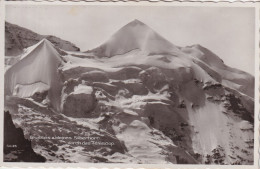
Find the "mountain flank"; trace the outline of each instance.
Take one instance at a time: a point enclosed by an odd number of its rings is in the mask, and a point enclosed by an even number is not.
[[[33,150],[43,156],[47,162],[131,163],[142,164],[208,164],[231,165],[254,165],[254,77],[246,72],[229,67],[216,55],[208,49],[199,45],[180,47],[176,46],[158,34],[151,28],[140,21],[134,20],[120,29],[105,42],[95,49],[85,52],[69,52],[59,53],[59,48],[46,39],[26,49],[24,53],[18,57],[17,62],[9,66],[5,73],[5,110],[10,112],[14,125],[22,129],[26,138],[43,136],[58,137],[64,137],[67,139],[32,139]],[[77,143],[73,136],[99,138],[92,142]]]
[[[48,39],[54,46],[63,50],[70,51],[80,51],[80,49],[74,44],[70,42],[51,35],[41,35],[34,32],[30,30],[8,22],[5,22],[5,55],[8,56],[15,56],[19,55],[23,53],[23,49],[27,48],[37,43],[43,39]]]

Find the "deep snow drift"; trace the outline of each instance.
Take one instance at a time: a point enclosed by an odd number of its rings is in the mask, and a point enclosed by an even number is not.
[[[105,43],[99,47],[85,53],[75,52],[68,52],[63,56],[59,55],[48,41],[43,41],[37,45],[17,63],[7,70],[5,75],[6,83],[6,99],[5,108],[11,112],[15,123],[25,131],[25,136],[61,136],[69,139],[43,140],[32,140],[34,151],[43,155],[50,162],[117,162],[140,163],[163,163],[194,164],[198,163],[209,164],[252,164],[254,149],[254,77],[247,73],[227,66],[221,59],[209,50],[199,45],[184,47],[177,47],[166,40],[142,22],[135,20],[122,28],[117,32]],[[84,137],[84,141],[88,141],[89,135],[99,141],[114,144],[99,146],[104,143],[79,144],[73,143],[75,136]],[[38,93],[37,97],[33,93]],[[49,108],[54,106],[54,110]]]

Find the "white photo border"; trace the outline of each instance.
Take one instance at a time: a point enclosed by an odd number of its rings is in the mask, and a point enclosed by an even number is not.
[[[195,164],[197,165],[189,164],[129,164],[121,163],[123,164],[99,163],[42,163],[20,162],[3,162],[3,128],[4,123],[3,119],[4,111],[4,51],[4,38],[0,38],[0,65],[0,112],[2,112],[0,118],[1,129],[0,132],[0,166],[4,168],[26,168],[30,167],[45,168],[55,168],[59,167],[66,168],[76,167],[85,168],[110,168],[125,169],[130,168],[159,169],[163,168],[168,169],[232,169],[255,169],[259,168],[259,117],[260,119],[259,113],[260,109],[259,104],[259,80],[260,76],[259,71],[259,58],[260,54],[259,47],[259,29],[260,24],[259,19],[259,7],[260,3],[250,3],[255,1],[243,2],[239,2],[229,3],[233,1],[225,2],[206,1],[194,2],[162,2],[162,1],[154,3],[142,1],[136,2],[129,1],[121,2],[110,1],[108,2],[105,0],[102,2],[87,2],[79,1],[75,2],[69,1],[50,1],[52,2],[44,1],[6,1],[0,0],[0,37],[5,37],[4,33],[5,31],[4,21],[5,15],[5,6],[8,5],[52,5],[87,5],[94,5],[129,6],[170,6],[195,6],[228,7],[251,7],[255,8],[255,107],[254,111],[255,115],[254,132],[254,165],[207,165]]]

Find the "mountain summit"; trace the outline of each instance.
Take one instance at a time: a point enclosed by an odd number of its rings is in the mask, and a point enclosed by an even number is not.
[[[127,24],[128,26],[129,24],[136,25],[145,25],[146,26],[144,23],[137,19],[136,19],[132,21]]]
[[[177,57],[181,60],[186,60],[180,63],[181,66],[184,62],[186,63],[184,67],[187,67],[187,65],[198,67],[203,70],[206,74],[202,76],[198,71],[194,71],[198,79],[212,79],[220,83],[230,86],[247,95],[253,98],[254,92],[254,78],[249,74],[240,70],[235,69],[225,65],[223,61],[215,54],[201,45],[196,45],[185,47],[178,47],[173,44],[164,38],[156,32],[151,28],[139,20],[135,19],[124,26],[115,33],[104,43],[100,46],[90,51],[95,55],[99,57],[112,57],[118,55],[123,55],[130,52],[134,50],[140,51],[147,54],[144,55],[170,55],[173,57]]]
[[[124,26],[120,29],[114,34],[112,36],[109,40],[100,46],[92,50],[95,54],[99,56],[110,57],[117,55],[125,54],[126,53],[136,49],[144,51],[150,54],[169,53],[178,50],[176,46],[175,46],[157,33],[147,25],[140,21],[136,19]]]
[[[138,20],[134,20],[120,29],[105,43],[90,53],[66,53],[61,55],[52,43],[47,40],[43,40],[34,46],[28,48],[16,63],[6,70],[5,77],[5,107],[12,115],[15,125],[23,129],[26,138],[43,136],[54,137],[61,136],[65,138],[76,136],[84,138],[88,132],[90,137],[97,138],[100,144],[83,145],[65,142],[73,140],[51,139],[32,139],[32,144],[34,152],[40,154],[49,162],[67,162],[152,163],[162,164],[166,163],[183,164],[254,164],[254,77],[240,70],[229,68],[219,57],[209,50],[199,45],[183,47],[177,47],[165,39],[148,26]]]
[[[5,73],[5,95],[10,95],[11,93],[15,96],[25,98],[39,96],[39,93],[43,93],[43,95],[48,94],[48,98],[51,102],[52,107],[59,111],[60,105],[60,100],[61,84],[59,75],[57,71],[58,67],[62,65],[63,61],[60,55],[57,51],[52,43],[46,39],[44,39],[39,42],[33,46],[27,49],[27,53],[24,54],[19,61],[8,69]]]

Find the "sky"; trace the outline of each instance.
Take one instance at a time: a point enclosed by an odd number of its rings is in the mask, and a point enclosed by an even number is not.
[[[125,25],[135,19],[139,20],[146,24],[169,41],[178,46],[184,47],[195,44],[199,44],[207,48],[216,54],[228,65],[246,71],[254,76],[255,36],[255,10],[251,7],[193,7],[159,6],[120,6],[116,5],[110,6],[93,6],[43,5],[6,5],[6,21],[29,29],[37,33],[44,35],[53,35],[73,43],[83,51],[89,50],[99,46],[107,40],[118,30]]]

